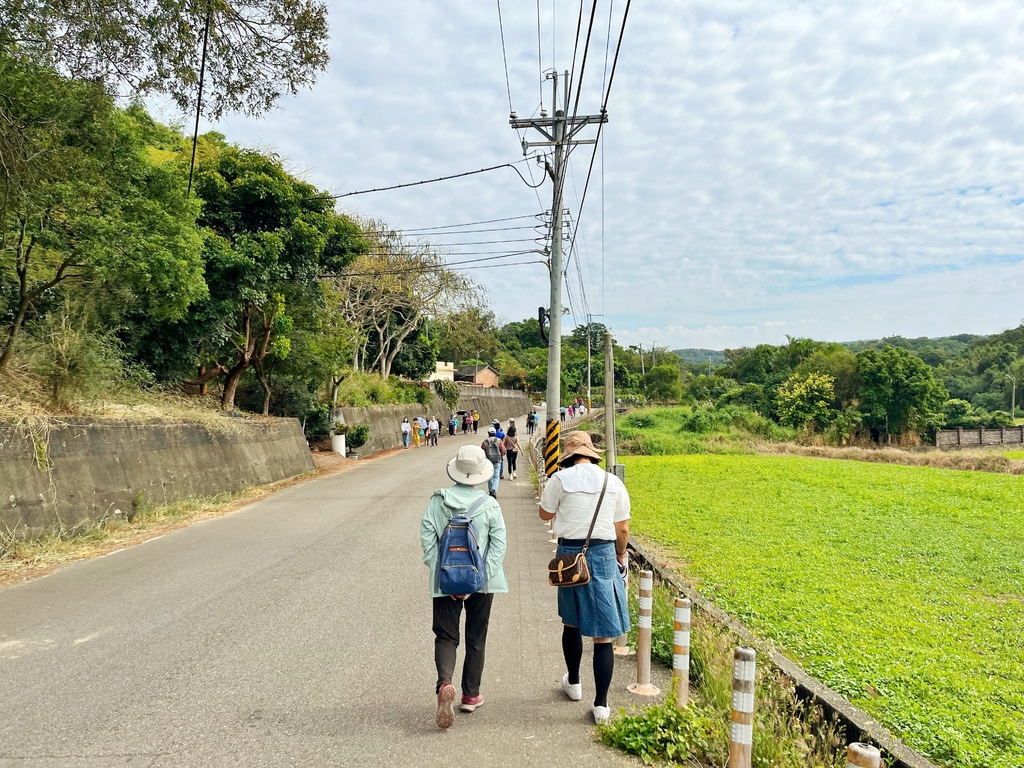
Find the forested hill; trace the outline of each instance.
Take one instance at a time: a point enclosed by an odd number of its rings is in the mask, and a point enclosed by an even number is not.
[[[725,362],[725,355],[724,350],[715,350],[699,348],[686,348],[682,349],[673,350],[673,353],[677,355],[682,362],[687,363],[706,363],[710,361],[713,364],[717,365]]]

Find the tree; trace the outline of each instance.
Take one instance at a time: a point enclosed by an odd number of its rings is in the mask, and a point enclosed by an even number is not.
[[[860,409],[864,415],[864,423],[878,434],[884,434],[888,443],[893,434],[899,435],[911,430],[919,430],[926,426],[930,417],[940,412],[948,397],[946,390],[935,378],[930,368],[919,358],[900,348],[886,345],[881,351],[867,350],[857,354],[858,370],[861,381]]]
[[[461,310],[449,313],[444,323],[440,325],[440,339],[438,353],[439,360],[457,363],[463,360],[479,355],[484,360],[495,361],[499,347],[495,318],[492,312],[481,306],[473,305]]]
[[[813,424],[820,429],[828,424],[835,412],[832,406],[834,395],[834,380],[830,376],[816,373],[804,374],[794,373],[775,392],[775,405],[780,423],[799,428]]]
[[[145,136],[154,126],[140,106],[120,112],[98,85],[64,79],[49,69],[0,50],[0,189],[0,327],[0,371],[8,365],[17,338],[26,321],[52,291],[73,282],[96,287],[117,282],[124,305],[161,319],[175,319],[205,293],[200,256],[201,239],[195,225],[196,204],[186,199],[181,169],[172,161],[153,160]]]
[[[38,61],[53,66],[69,77],[101,83],[113,91],[129,88],[137,94],[165,93],[182,109],[194,108],[206,42],[203,105],[208,115],[216,119],[226,111],[242,110],[253,115],[266,111],[285,93],[294,94],[314,81],[317,74],[327,68],[327,3],[311,0],[51,0],[42,2],[1,1],[0,6],[0,46],[16,46]]]
[[[206,370],[194,383],[224,377],[222,408],[232,411],[237,387],[242,375],[251,368],[261,369],[269,353],[281,357],[289,343],[288,334],[294,325],[287,313],[288,299],[321,300],[320,275],[341,270],[365,248],[358,226],[352,220],[334,213],[330,201],[312,186],[287,175],[277,157],[225,145],[212,163],[201,165],[196,189],[205,201],[200,223],[206,227],[204,253],[210,297],[205,307],[197,307],[195,318],[206,322],[199,345]]]
[[[351,326],[358,330],[359,337],[353,353],[353,367],[360,370],[376,369],[384,379],[389,376],[395,359],[406,340],[419,326],[422,319],[429,316],[445,323],[453,313],[463,310],[466,279],[446,267],[440,254],[428,244],[409,243],[397,232],[388,228],[383,221],[364,223],[363,230],[370,247],[368,253],[360,255],[350,268],[335,278],[336,289],[343,298],[338,308]]]
[[[680,370],[674,365],[658,365],[648,371],[644,378],[644,386],[647,397],[654,400],[669,401],[677,401],[681,398]]]

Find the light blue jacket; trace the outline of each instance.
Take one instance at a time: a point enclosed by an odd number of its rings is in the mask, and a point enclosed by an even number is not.
[[[429,587],[433,598],[443,596],[437,589],[436,571],[439,540],[449,520],[455,515],[466,512],[485,492],[475,487],[456,484],[448,488],[440,489],[434,492],[421,521],[421,539],[424,563],[429,567]],[[494,498],[488,498],[474,513],[473,522],[481,549],[486,553],[487,579],[483,593],[508,593],[508,585],[503,566],[506,549],[506,527],[499,504]]]

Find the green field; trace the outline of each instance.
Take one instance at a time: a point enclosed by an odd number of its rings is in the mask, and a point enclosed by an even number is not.
[[[916,749],[942,765],[976,768],[1024,768],[1024,477],[785,456],[626,456],[627,480],[633,503],[632,531],[673,551],[701,592],[804,664],[804,668],[865,710]]]

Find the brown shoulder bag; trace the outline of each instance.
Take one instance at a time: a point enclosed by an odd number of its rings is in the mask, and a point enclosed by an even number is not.
[[[572,587],[584,585],[590,581],[590,574],[586,559],[586,555],[590,541],[608,484],[608,473],[605,477],[592,521],[581,552],[557,556],[549,562],[548,571],[548,582],[551,586],[562,587]]]

